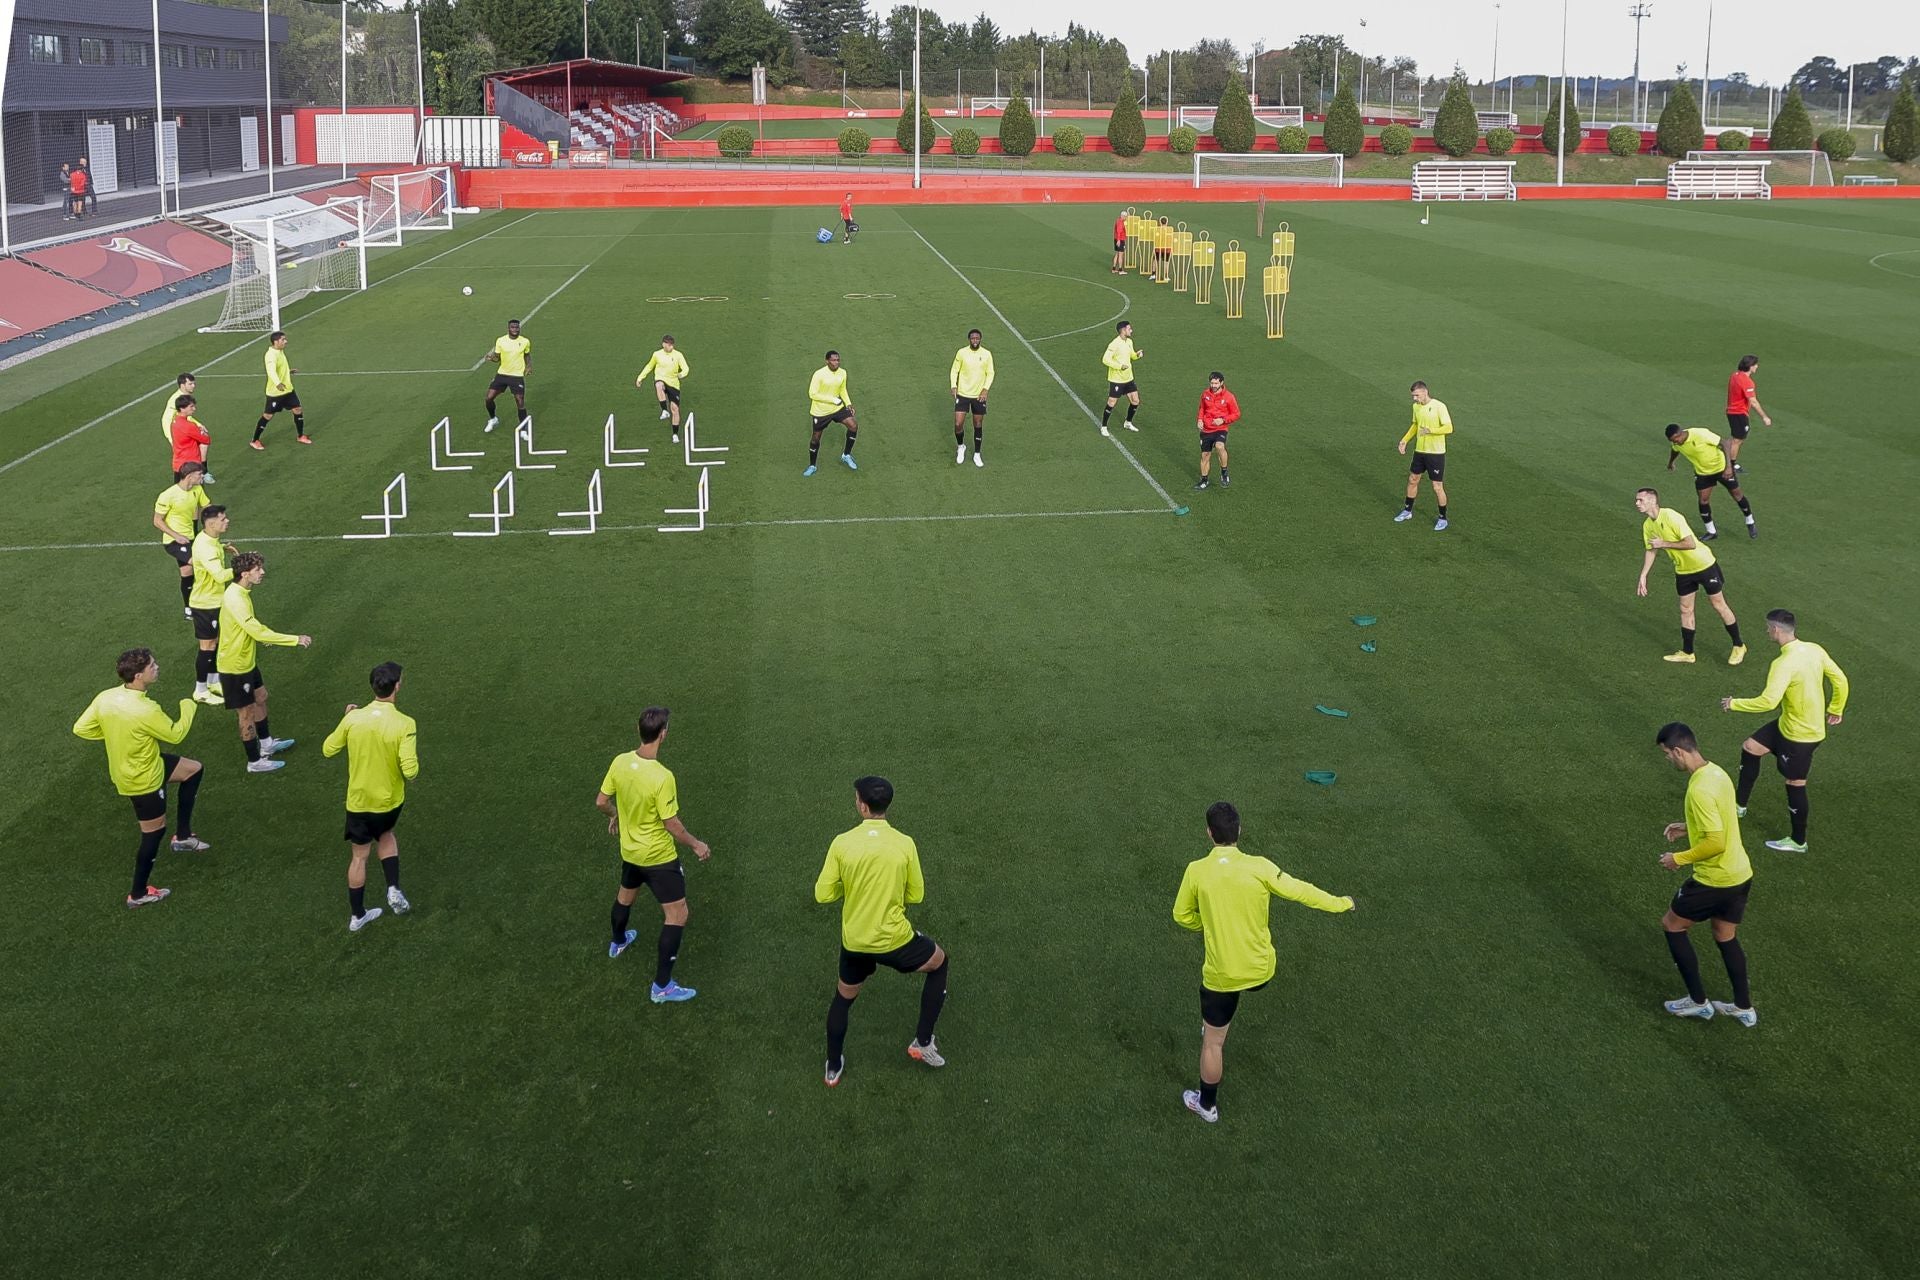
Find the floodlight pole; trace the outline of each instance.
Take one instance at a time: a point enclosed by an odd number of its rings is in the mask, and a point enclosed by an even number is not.
[[[1709,114],[1708,110],[1710,98],[1710,65],[1713,16],[1713,2],[1709,0],[1708,10],[1705,53],[1703,60],[1701,102],[1701,120],[1703,131],[1708,127]]]
[[[1046,47],[1043,39],[1040,44],[1040,57],[1036,85],[1038,103],[1039,127],[1040,136],[1045,137],[1046,123],[1045,69]]]
[[[588,24],[588,10],[591,0],[582,0],[582,8],[583,60],[590,60],[590,38]]]
[[[1641,110],[1640,56],[1641,52],[1641,27],[1644,20],[1651,15],[1651,2],[1633,4],[1629,11],[1629,16],[1635,21],[1635,48],[1633,78],[1633,110],[1636,124],[1644,123],[1644,114]]]
[[[413,12],[416,41],[416,76],[417,104],[419,120],[419,132],[416,147],[416,162],[419,162],[423,153],[425,129],[424,68],[421,29],[420,10],[416,7]]]
[[[152,0],[153,63],[156,104],[155,126],[156,172],[160,198],[160,214],[164,217],[166,213],[166,191],[164,129],[164,112],[162,78],[162,50],[160,39],[158,0]]]
[[[1167,84],[1166,111],[1167,135],[1170,136],[1173,130],[1174,109],[1173,78],[1173,53],[1170,49],[1166,51],[1167,61]]]
[[[275,194],[275,166],[273,153],[274,133],[272,78],[270,12],[268,0],[262,0],[263,36],[265,95],[265,133],[268,194]],[[416,33],[418,30],[418,18],[416,14]]]
[[[1498,55],[1501,13],[1501,5],[1497,3],[1493,6],[1495,11],[1495,21],[1493,45],[1492,84],[1492,110],[1498,111]]]
[[[914,152],[913,163],[913,187],[920,190],[922,183],[922,171],[921,151],[922,143],[922,115],[920,99],[921,85],[921,8],[917,2],[914,11],[915,15],[913,67]]]
[[[1855,70],[1857,63],[1849,66],[1849,75],[1845,127],[1851,131],[1854,101],[1855,79]]]
[[[340,5],[342,16],[340,44],[341,103],[339,139],[341,159],[341,176],[344,180],[348,175],[347,157],[348,153],[347,72],[347,35],[349,0],[341,0]],[[278,327],[277,316],[274,327]]]
[[[1566,62],[1568,19],[1568,0],[1563,0],[1563,31],[1560,82],[1560,106],[1555,128],[1561,135],[1554,140],[1557,157],[1556,174],[1556,186],[1564,186],[1565,152],[1564,123],[1566,116]]]

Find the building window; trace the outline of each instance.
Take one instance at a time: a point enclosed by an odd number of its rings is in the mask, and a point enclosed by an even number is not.
[[[218,49],[211,47],[201,46],[194,49],[194,64],[197,69],[215,69],[218,65]]]
[[[234,49],[225,50],[225,69],[229,71],[240,71],[245,70],[245,51]]]
[[[104,39],[81,37],[78,41],[78,60],[82,65],[102,66],[107,65],[109,60],[107,43]]]
[[[64,38],[56,35],[42,34],[31,34],[30,39],[30,60],[35,63],[47,63],[56,64],[64,62]]]
[[[161,64],[163,68],[184,68],[186,64],[186,47],[178,45],[162,45],[161,50]]]
[[[146,67],[151,66],[151,46],[139,43],[122,43],[121,51],[123,61],[127,66]]]

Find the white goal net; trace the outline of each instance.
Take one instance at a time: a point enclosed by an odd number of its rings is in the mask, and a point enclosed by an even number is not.
[[[1254,106],[1253,113],[1257,125],[1271,129],[1304,124],[1304,110],[1301,106]],[[1177,124],[1194,128],[1199,134],[1211,133],[1217,113],[1217,106],[1179,106],[1177,113]]]
[[[451,170],[444,167],[434,167],[411,172],[377,175],[370,179],[370,192],[366,212],[365,238],[368,246],[401,246],[405,232],[416,230],[445,230],[453,227],[454,188]]]
[[[268,331],[282,328],[281,309],[315,291],[366,289],[365,202],[359,198],[338,198],[304,209],[255,217],[235,216],[228,221],[233,238],[233,261],[222,314],[217,322],[201,332]]]
[[[969,97],[969,115],[976,116],[988,111],[1003,111],[1011,104],[1012,96],[977,95]],[[1022,94],[1031,109],[1032,105],[1031,99]]]
[[[1248,154],[1195,152],[1193,186],[1197,188],[1209,183],[1300,183],[1344,187],[1344,157],[1337,153],[1268,153]]]
[[[1769,183],[1776,186],[1785,185],[1835,186],[1830,158],[1820,150],[1763,150],[1759,151],[1688,151],[1686,160],[1731,163],[1762,161],[1772,161],[1767,174]]]

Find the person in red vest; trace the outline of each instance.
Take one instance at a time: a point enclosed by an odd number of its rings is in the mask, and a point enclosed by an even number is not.
[[[1740,357],[1736,371],[1730,376],[1726,409],[1730,437],[1725,442],[1725,453],[1737,472],[1745,469],[1737,462],[1741,447],[1749,432],[1751,414],[1757,414],[1766,426],[1772,426],[1772,421],[1758,401],[1752,374],[1759,366],[1759,356],[1750,354]]]
[[[1207,388],[1201,395],[1197,418],[1201,445],[1200,476],[1194,490],[1205,490],[1210,486],[1209,471],[1212,456],[1217,453],[1220,463],[1220,483],[1224,487],[1229,485],[1227,439],[1230,426],[1240,418],[1240,409],[1233,393],[1225,388],[1224,373],[1215,371],[1210,374]]]
[[[1114,224],[1113,246],[1114,252],[1111,273],[1124,275],[1125,269],[1123,265],[1127,235],[1127,210],[1122,210]]]
[[[844,196],[839,208],[839,213],[843,222],[844,232],[843,243],[850,244],[852,236],[857,230],[857,225],[853,220],[851,191]]]
[[[88,185],[88,174],[83,165],[72,169],[68,175],[71,215],[75,220],[84,217]]]
[[[175,401],[176,415],[171,430],[173,445],[173,466],[176,471],[190,463],[206,466],[211,437],[194,415],[198,404],[191,394],[180,394]],[[211,473],[202,475],[200,483],[214,483]]]

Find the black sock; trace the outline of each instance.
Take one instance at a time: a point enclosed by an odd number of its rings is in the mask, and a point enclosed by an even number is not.
[[[1704,525],[1711,527],[1713,520],[1710,506],[1702,503],[1699,508],[1699,515]]]
[[[145,895],[159,850],[164,831],[142,832],[137,855],[133,882],[130,896],[137,898]]]
[[[197,797],[197,791],[204,776],[204,772],[195,772],[192,776],[179,783],[177,789],[177,818],[175,830],[176,839],[193,835],[193,811]]]
[[[256,736],[243,738],[243,747],[248,763],[256,762],[260,759],[259,738]]]
[[[624,944],[628,930],[631,908],[630,904],[624,904],[616,901],[612,909],[611,923],[612,927],[612,941],[616,944]]]
[[[258,441],[261,437],[268,423],[268,419],[262,415],[257,421],[253,436],[253,441]]]
[[[947,976],[951,959],[944,959],[939,967],[926,973],[921,1000],[919,1017],[915,1037],[916,1042],[923,1045],[931,1043],[934,1037],[934,1028],[947,996]]]
[[[352,917],[358,919],[364,916],[364,906],[365,886],[350,886],[348,890]]]
[[[488,400],[484,401],[484,408],[489,420],[493,420],[496,416],[493,400]]]
[[[1764,757],[1747,753],[1743,749],[1736,792],[1737,804],[1742,808],[1747,807],[1759,774],[1761,763]]]
[[[304,436],[308,434],[306,428],[303,415],[299,413],[295,413],[293,419],[295,430],[297,436]]]
[[[517,422],[521,425],[525,425],[531,417],[530,412],[523,406],[518,406],[518,415]]]
[[[268,740],[272,738],[268,717],[263,715],[255,722],[256,736],[258,740]]]
[[[1747,960],[1741,943],[1737,937],[1726,941],[1716,942],[1732,985],[1734,999],[1733,1004],[1742,1009],[1749,1009],[1751,1005]]]
[[[386,884],[391,889],[397,889],[400,885],[400,876],[399,857],[397,853],[390,857],[384,857],[379,860]]]
[[[1688,933],[1684,931],[1667,931],[1665,935],[1668,947],[1686,985],[1689,996],[1696,1002],[1704,1002],[1706,998],[1697,956]]]
[[[977,455],[982,454],[983,440],[983,427],[979,425],[975,425],[973,433],[973,452]]]
[[[1224,464],[1219,472],[1224,482],[1228,477],[1228,472],[1227,468]]]
[[[837,989],[831,1002],[827,1019],[827,1065],[831,1068],[843,1067],[843,1046],[847,1034],[850,1011],[853,1001],[839,994]]]
[[[843,452],[845,456],[851,456],[854,450],[857,438],[857,431],[853,429],[848,429],[846,433],[845,446]]]
[[[1114,406],[1111,404],[1107,404],[1103,412],[1101,421],[1103,426],[1108,425],[1110,420],[1110,416]]]
[[[1797,786],[1788,785],[1786,789],[1792,832],[1792,838],[1796,843],[1805,844],[1807,840],[1809,809],[1808,789],[1805,785]]]
[[[1738,620],[1725,624],[1733,646],[1740,647],[1742,643]]]
[[[1403,509],[1410,513],[1413,509],[1415,501],[1415,497],[1406,497]]]
[[[1682,651],[1687,654],[1694,654],[1695,648],[1696,629],[1683,627],[1682,629],[1683,647]]]
[[[685,926],[663,924],[658,938],[656,971],[653,984],[663,988],[671,984],[673,968]]]
[[[1749,500],[1742,497],[1736,500],[1740,510],[1750,519],[1752,514]]]
[[[1134,403],[1129,402],[1125,417],[1127,422],[1132,422],[1135,416],[1137,407]]]
[[[1438,517],[1444,519],[1447,517],[1447,505],[1443,503],[1438,505]]]
[[[1203,1108],[1210,1110],[1217,1106],[1217,1095],[1221,1082],[1208,1083],[1203,1080],[1200,1085],[1200,1101]]]
[[[181,594],[184,606],[189,602],[192,585],[192,578],[190,577],[183,577],[179,579]]]
[[[819,446],[819,440],[816,438],[811,441],[809,449],[809,466],[816,465],[817,461]]]
[[[201,684],[211,684],[216,677],[217,650],[197,650],[196,663],[196,681]]]
[[[955,426],[954,431],[957,446],[965,446],[963,427]]]

